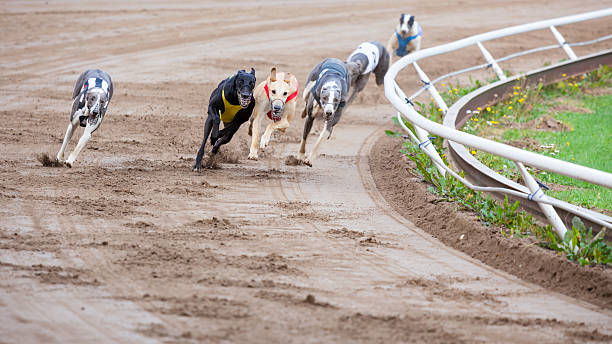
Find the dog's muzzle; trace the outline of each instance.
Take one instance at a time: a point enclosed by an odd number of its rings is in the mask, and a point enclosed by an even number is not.
[[[329,121],[333,116],[334,115],[334,111],[333,104],[325,104],[323,108],[324,109],[323,113],[323,117],[325,121]]]
[[[271,101],[270,111],[268,113],[268,117],[275,122],[276,122],[280,121],[283,111],[285,103],[280,99],[276,99],[276,100]]]
[[[244,95],[239,92],[238,93],[238,98],[240,106],[244,109],[248,107],[251,101],[252,96],[251,94],[247,95]]]

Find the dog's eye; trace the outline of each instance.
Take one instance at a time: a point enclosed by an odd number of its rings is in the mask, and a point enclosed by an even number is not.
[[[287,92],[285,92],[284,91],[283,96],[286,96],[287,94]]]
[[[272,90],[271,92],[272,94],[276,94],[276,90]]]

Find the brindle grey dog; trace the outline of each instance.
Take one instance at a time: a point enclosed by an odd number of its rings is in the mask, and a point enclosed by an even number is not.
[[[78,124],[86,128],[76,147],[65,162],[68,167],[72,167],[78,155],[90,138],[92,133],[99,127],[103,119],[113,94],[113,85],[111,77],[104,71],[97,69],[92,69],[82,73],[76,82],[72,97],[72,108],[70,118],[70,122],[67,128],[63,143],[57,155],[57,161],[64,162],[64,152]]]
[[[303,135],[297,158],[302,161],[307,165],[312,166],[312,162],[317,155],[321,143],[326,133],[328,140],[331,135],[333,128],[339,121],[343,111],[347,103],[346,99],[351,83],[351,75],[357,74],[358,66],[356,63],[347,63],[335,58],[327,58],[315,66],[308,76],[307,83],[303,95],[306,104],[301,116],[306,119],[304,124]],[[308,158],[304,160],[306,141],[310,132],[315,118],[321,114],[325,122],[325,130],[322,130]],[[315,105],[319,105],[317,111],[313,111]]]
[[[389,67],[390,57],[386,49],[381,43],[372,41],[373,42],[363,42],[351,53],[347,59],[347,62],[355,62],[358,66],[357,75],[351,75],[352,84],[351,85],[352,92],[347,102],[349,104],[351,104],[357,94],[364,89],[369,79],[371,73],[374,73],[376,80],[376,84],[379,86],[384,84],[384,77]]]

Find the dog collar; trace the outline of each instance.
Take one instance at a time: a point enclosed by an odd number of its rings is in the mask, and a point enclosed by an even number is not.
[[[297,85],[296,90],[296,91],[289,95],[284,102],[285,103],[286,103],[292,100],[297,97],[298,93],[299,85]],[[275,122],[279,122],[280,118],[276,119],[276,118],[272,116],[272,113],[270,109],[267,114],[267,117]],[[269,89],[267,82],[264,87],[268,100],[270,100]]]

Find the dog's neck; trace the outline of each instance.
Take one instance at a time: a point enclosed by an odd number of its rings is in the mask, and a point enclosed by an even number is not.
[[[227,101],[228,101],[232,104],[237,105],[239,104],[238,96],[237,91],[238,93],[238,89],[235,85],[236,79],[235,81],[236,76],[235,76],[231,78],[225,84],[223,88],[224,88],[224,95]]]

